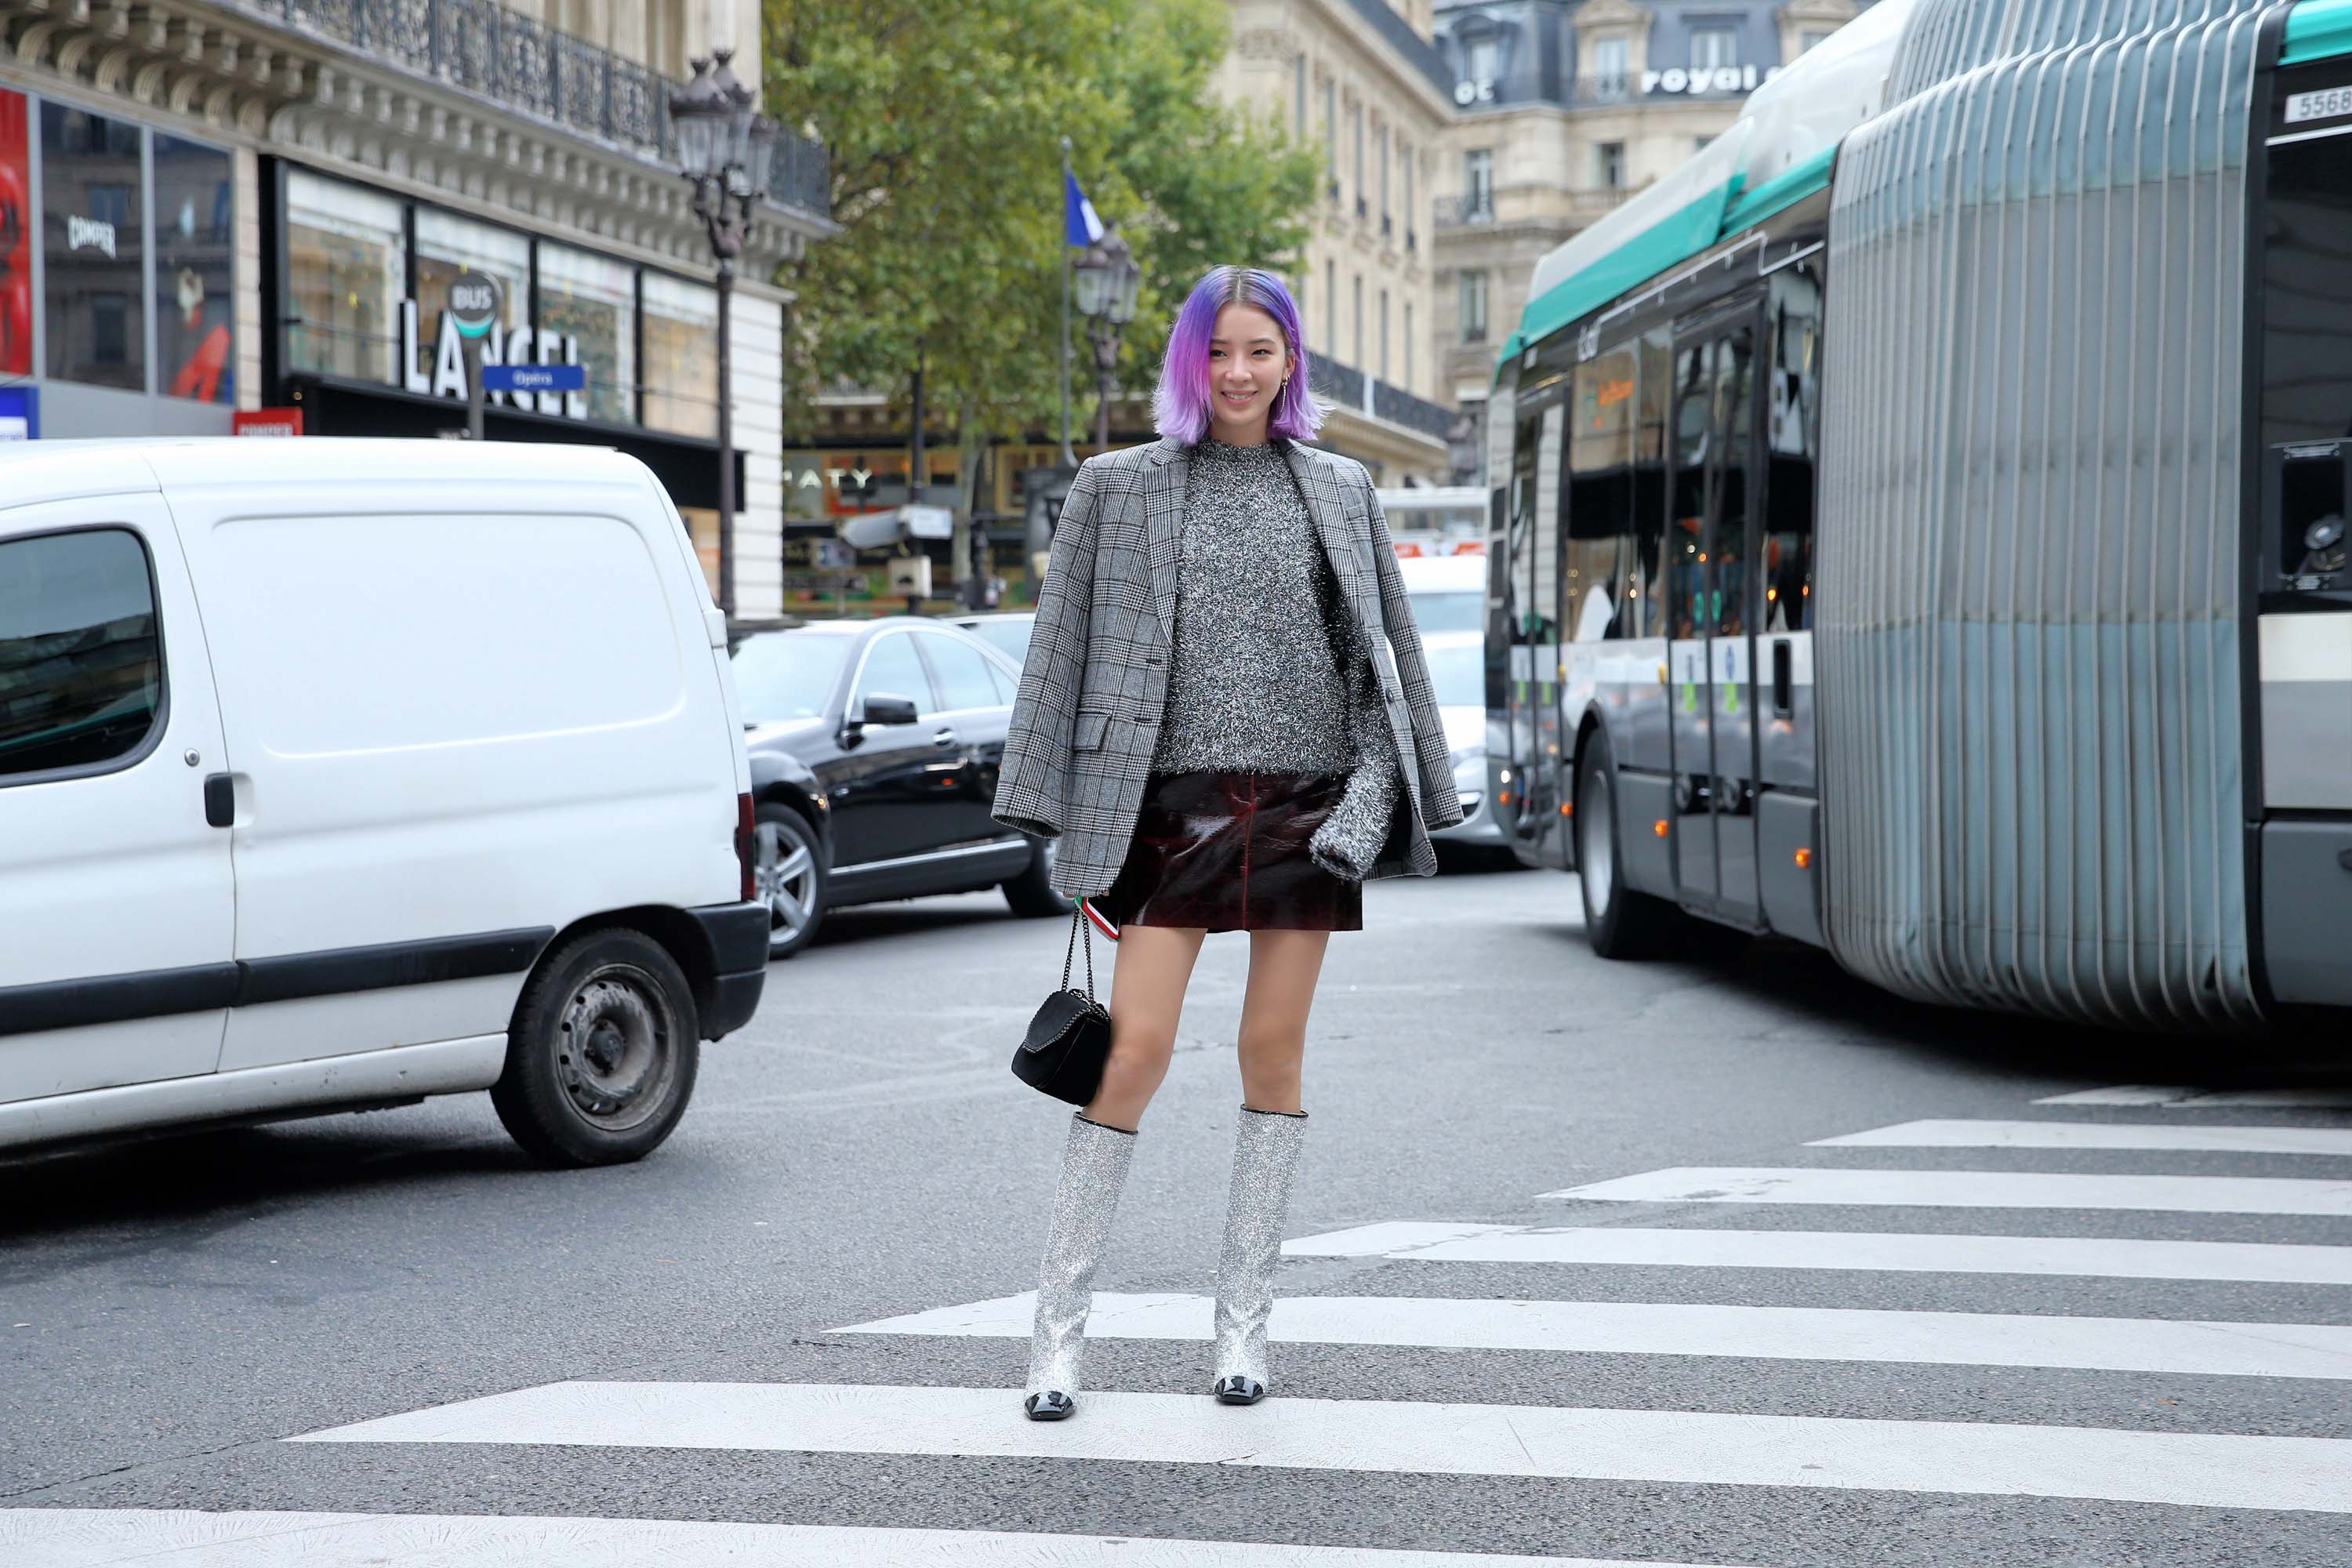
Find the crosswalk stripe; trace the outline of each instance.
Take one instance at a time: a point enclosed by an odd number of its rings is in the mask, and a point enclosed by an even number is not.
[[[1869,1131],[1811,1141],[1812,1147],[1943,1147],[2233,1152],[2284,1154],[2352,1155],[2352,1128],[2267,1127],[2042,1121],[2027,1120],[1921,1120]]]
[[[136,1559],[142,1568],[199,1568],[232,1563],[239,1568],[500,1568],[540,1563],[569,1568],[705,1568],[757,1563],[762,1568],[1693,1568],[1687,1564],[1603,1563],[1598,1560],[1223,1542],[905,1528],[874,1528],[569,1517],[33,1509],[0,1510],[0,1560],[16,1568],[100,1568]]]
[[[2238,1090],[2211,1090],[2179,1086],[2120,1085],[2044,1097],[2032,1101],[2038,1105],[2157,1106],[2178,1109],[2224,1108],[2311,1109],[2352,1109],[2352,1089],[2314,1087]]]
[[[2352,1379],[2352,1328],[2327,1325],[1675,1303],[1365,1297],[1294,1297],[1276,1301],[1269,1338],[1290,1343],[2050,1368],[2242,1376]],[[1205,1295],[1097,1293],[1088,1337],[1203,1342],[1210,1337],[1213,1300]],[[1034,1310],[1034,1292],[864,1323],[835,1332],[1026,1339]]]
[[[2352,1217],[2352,1180],[1958,1171],[1675,1167],[1541,1194],[1538,1198],[1614,1201],[2154,1211]]]
[[[1548,1228],[1391,1222],[1286,1242],[1285,1254],[1302,1257],[1368,1257],[1446,1262],[1623,1265],[1973,1273],[2352,1285],[2352,1247],[2309,1245],[2063,1237],[1847,1232],[1626,1228]]]
[[[883,1385],[582,1382],[550,1384],[323,1431],[294,1441],[494,1444],[1062,1458],[1430,1475],[1478,1475],[2070,1498],[2211,1507],[2352,1512],[2352,1440],[2143,1432],[2046,1426],[1276,1397],[1255,1406],[1226,1407],[1196,1394],[1084,1393],[1076,1419],[1051,1424],[1024,1420],[1012,1389]]]

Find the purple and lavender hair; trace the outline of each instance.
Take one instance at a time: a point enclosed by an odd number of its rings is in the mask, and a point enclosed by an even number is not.
[[[1209,429],[1212,396],[1210,343],[1220,310],[1229,304],[1247,305],[1264,311],[1276,322],[1286,342],[1291,365],[1288,384],[1277,396],[1269,417],[1268,436],[1303,441],[1314,438],[1326,415],[1309,386],[1309,362],[1297,303],[1279,276],[1265,269],[1220,265],[1207,272],[1191,291],[1171,329],[1154,399],[1155,426],[1160,434],[1189,446],[1199,442]]]

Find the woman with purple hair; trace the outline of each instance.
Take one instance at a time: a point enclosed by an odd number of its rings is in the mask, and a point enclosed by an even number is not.
[[[1057,841],[1052,882],[1117,937],[1110,1053],[1099,1090],[1072,1121],[1042,1269],[1024,1410],[1040,1421],[1073,1414],[1091,1287],[1146,1108],[1167,1072],[1191,972],[1209,931],[1248,931],[1252,952],[1237,1048],[1244,1094],[1216,1285],[1213,1397],[1250,1405],[1265,1395],[1272,1281],[1306,1118],[1299,1102],[1307,1022],[1330,932],[1360,930],[1363,879],[1436,870],[1427,832],[1461,819],[1443,731],[1385,522],[1362,464],[1306,445],[1321,426],[1297,305],[1279,277],[1261,269],[1220,266],[1194,287],[1171,330],[1155,405],[1159,443],[1092,457],[1080,468],[1059,519],[992,809],[999,822]]]

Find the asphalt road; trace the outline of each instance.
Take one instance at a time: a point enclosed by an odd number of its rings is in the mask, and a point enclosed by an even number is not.
[[[669,1145],[636,1167],[555,1174],[527,1166],[479,1098],[0,1165],[0,1565],[645,1563],[1424,1565],[1427,1552],[1788,1567],[1864,1563],[2338,1564],[2352,1558],[2352,1096],[2222,1048],[1938,1012],[1875,994],[1798,948],[1706,942],[1689,961],[1606,965],[1583,946],[1571,880],[1551,874],[1474,872],[1370,888],[1365,932],[1334,937],[1307,1053],[1308,1134],[1279,1286],[1275,1399],[1245,1412],[1211,1405],[1204,1304],[1118,1300],[1100,1312],[1079,1416],[1057,1427],[1020,1419],[1023,1302],[1031,1289],[1067,1112],[1013,1082],[1004,1058],[1059,967],[1062,931],[981,895],[841,912],[802,957],[776,967],[753,1026],[707,1049],[696,1103]],[[1123,1295],[1203,1297],[1223,1218],[1246,938],[1214,937],[1196,971],[1174,1068],[1146,1124],[1100,1289]],[[2092,1104],[2036,1101],[2116,1086],[2156,1086]]]

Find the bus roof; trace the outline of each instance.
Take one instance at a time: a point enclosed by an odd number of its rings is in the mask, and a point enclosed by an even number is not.
[[[1647,279],[1827,185],[1835,150],[1847,132],[1883,109],[1888,68],[1917,0],[1881,0],[1749,95],[1740,119],[1672,173],[1555,249],[1538,264],[1519,327],[1500,353],[1496,375],[1521,351]]]
[[[2291,65],[2352,53],[2352,0],[2303,0],[2290,15],[2285,27],[2281,64]]]

